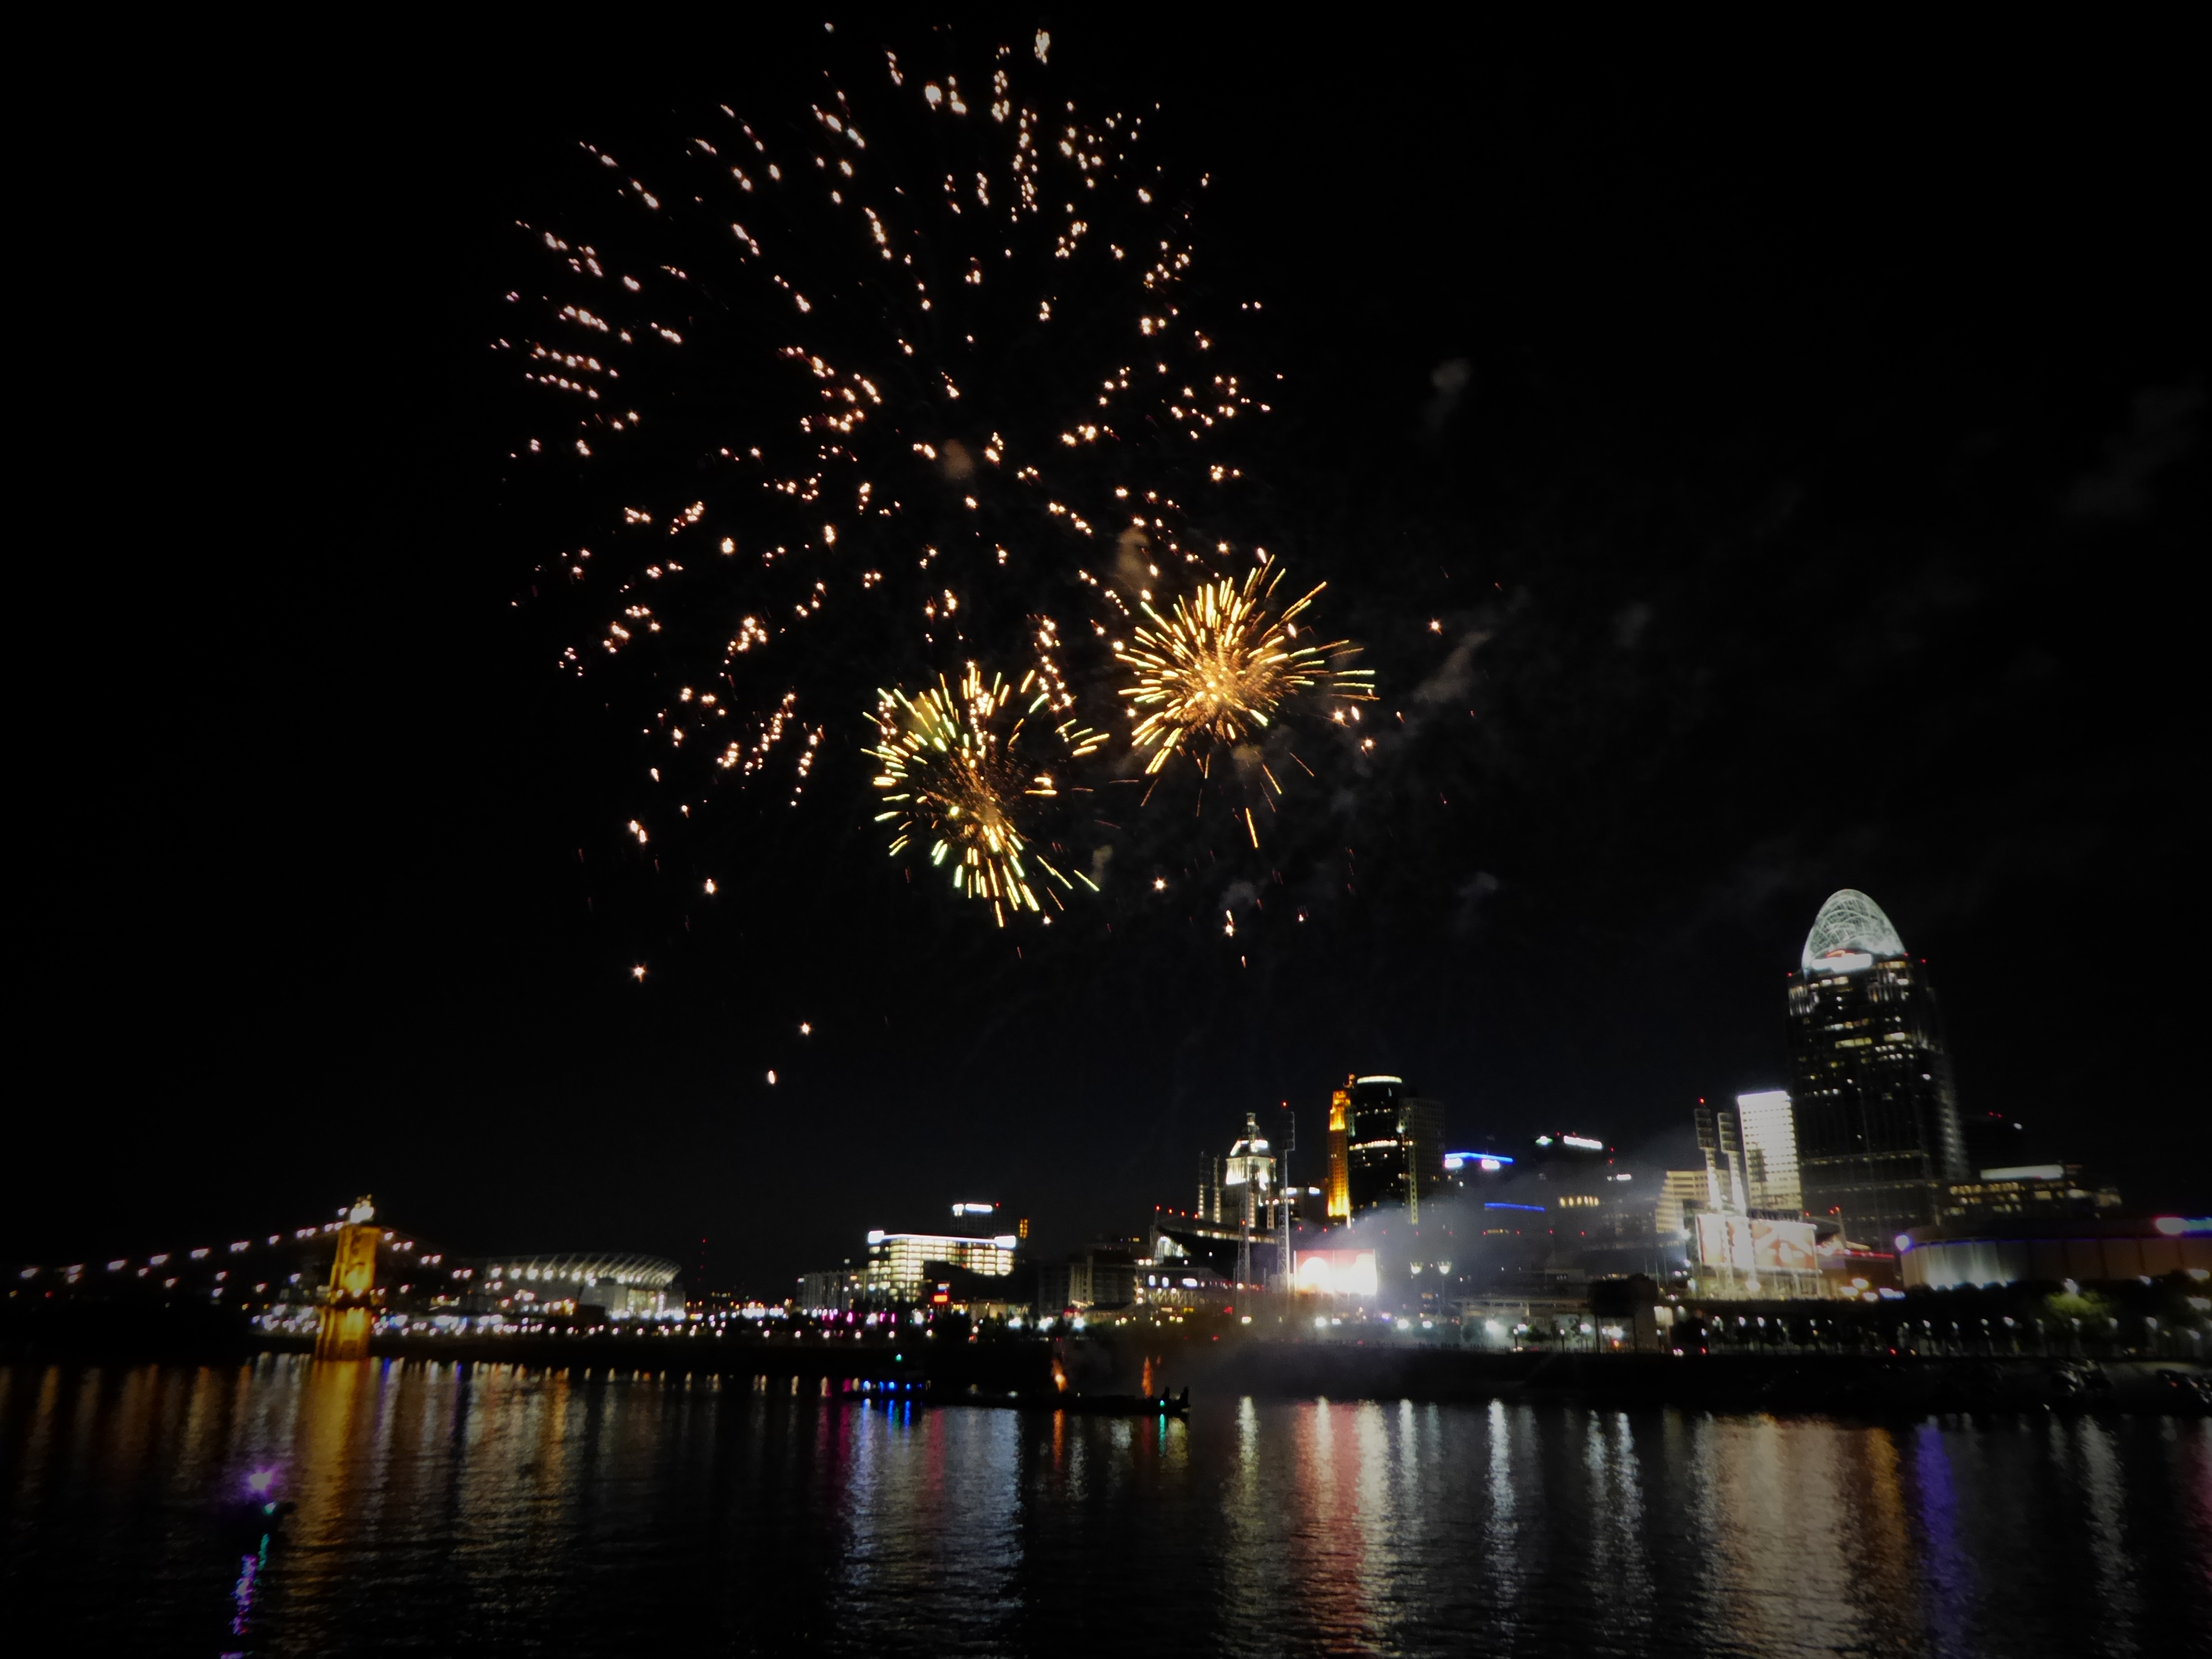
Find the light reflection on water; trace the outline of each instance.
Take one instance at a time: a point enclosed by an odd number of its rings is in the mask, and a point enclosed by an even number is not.
[[[1017,1653],[1118,1649],[1224,1653],[2151,1654],[2212,1626],[2212,1425],[2201,1421],[2009,1417],[1881,1425],[1493,1404],[1200,1401],[1188,1423],[860,1404],[805,1385],[617,1379],[272,1358],[240,1370],[0,1368],[0,1446],[9,1606],[60,1608],[79,1650],[295,1654],[550,1650],[570,1656],[719,1651]],[[259,1528],[245,1504],[246,1476],[268,1467],[293,1504],[267,1561],[240,1582]]]

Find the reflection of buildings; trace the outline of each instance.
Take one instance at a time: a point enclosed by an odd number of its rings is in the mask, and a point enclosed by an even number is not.
[[[1419,1097],[1401,1078],[1376,1075],[1352,1079],[1346,1089],[1339,1091],[1346,1108],[1344,1179],[1349,1214],[1354,1215],[1387,1205],[1401,1205],[1416,1212],[1421,1200],[1432,1194],[1444,1180],[1443,1109],[1440,1103]],[[1335,1176],[1337,1112],[1332,1103],[1332,1184]],[[1330,1206],[1334,1216],[1336,1200],[1332,1191]]]
[[[1874,901],[1855,890],[1842,890],[1823,904],[1802,950],[1800,972],[1791,975],[1788,999],[1794,1121],[1803,1204],[1818,1218],[1833,1218],[1852,1235],[1878,1241],[1936,1219],[1942,1186],[1965,1175],[1963,1133],[1933,996],[1924,965],[1911,963],[1894,927]]]

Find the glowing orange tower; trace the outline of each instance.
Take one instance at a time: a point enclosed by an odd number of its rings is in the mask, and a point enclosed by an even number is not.
[[[1352,1100],[1348,1087],[1334,1091],[1328,1119],[1326,1214],[1329,1224],[1348,1221],[1351,1216],[1349,1186],[1349,1143]]]
[[[316,1358],[349,1360],[366,1358],[374,1308],[382,1295],[374,1286],[376,1248],[380,1234],[374,1224],[374,1212],[371,1198],[364,1194],[347,1213],[346,1224],[338,1229],[332,1272],[319,1316],[315,1354]]]

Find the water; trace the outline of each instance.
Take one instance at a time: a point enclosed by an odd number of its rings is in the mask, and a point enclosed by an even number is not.
[[[2161,1655],[2212,1650],[2212,1425],[2202,1420],[2021,1417],[1883,1425],[1528,1406],[1200,1401],[1188,1423],[858,1405],[799,1384],[573,1378],[485,1367],[325,1366],[274,1357],[242,1369],[0,1367],[0,1452],[9,1625],[53,1619],[71,1652],[289,1655],[544,1653],[572,1656],[748,1653],[1697,1654]],[[294,1504],[264,1562],[245,1487],[257,1468]]]

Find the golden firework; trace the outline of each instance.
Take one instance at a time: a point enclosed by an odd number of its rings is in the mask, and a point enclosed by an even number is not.
[[[1057,797],[1055,779],[1018,753],[1027,718],[1047,707],[1046,690],[1021,705],[1038,682],[1034,669],[1015,687],[996,674],[987,685],[977,665],[970,662],[957,690],[942,678],[915,699],[900,691],[881,692],[875,717],[881,742],[867,751],[883,763],[873,782],[890,807],[874,821],[896,826],[889,851],[894,857],[911,845],[928,845],[933,866],[950,867],[955,890],[991,904],[1002,927],[1007,908],[1042,910],[1027,867],[1031,861],[1066,889],[1071,880],[1030,847],[1022,823],[1033,810],[1026,803]],[[1070,720],[1054,728],[1054,737],[1069,760],[1089,755],[1103,739]]]
[[[1193,597],[1177,599],[1169,618],[1144,604],[1151,625],[1136,628],[1133,645],[1119,650],[1134,680],[1121,690],[1139,712],[1132,738],[1137,748],[1152,750],[1146,771],[1156,775],[1177,751],[1190,750],[1203,770],[1206,759],[1197,741],[1232,746],[1267,726],[1284,699],[1324,687],[1340,697],[1371,702],[1370,672],[1340,666],[1359,649],[1347,641],[1304,643],[1296,620],[1327,585],[1323,583],[1279,611],[1269,603],[1282,574],[1279,565],[1256,565],[1240,586],[1228,576],[1207,583]]]

